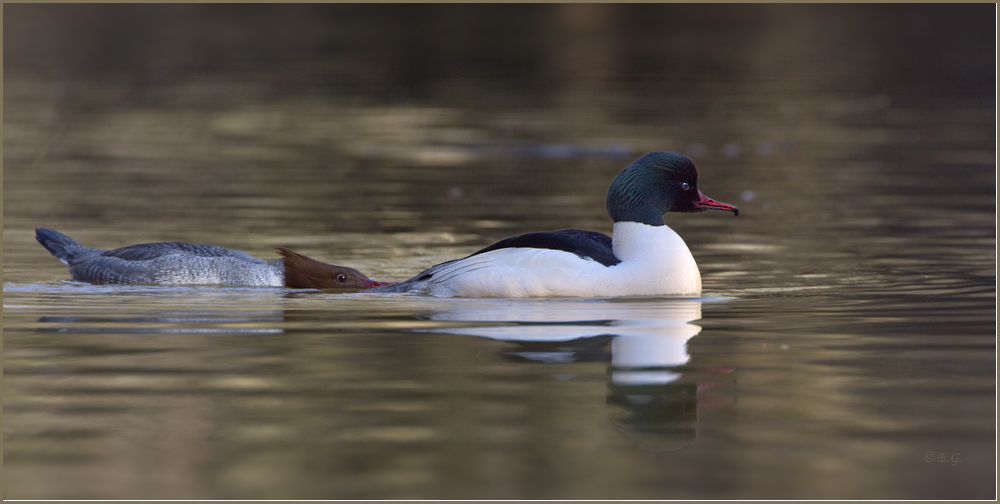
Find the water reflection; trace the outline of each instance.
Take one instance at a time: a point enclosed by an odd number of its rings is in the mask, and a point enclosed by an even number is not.
[[[693,322],[701,318],[702,299],[657,299],[653,300],[458,300],[428,317],[432,321],[469,322],[474,324],[420,330],[430,332],[468,335],[513,343],[511,348],[499,351],[502,357],[511,362],[544,363],[555,365],[599,361],[610,362],[606,403],[612,420],[623,434],[641,443],[638,448],[654,451],[672,451],[694,442],[697,437],[697,417],[700,404],[732,404],[731,400],[699,402],[698,391],[722,382],[704,378],[705,374],[729,374],[733,367],[705,369],[689,366],[688,342],[701,332],[701,327]],[[555,373],[552,377],[562,380],[573,379],[572,375]],[[485,322],[504,325],[481,325]]]
[[[621,434],[637,442],[640,450],[673,451],[697,440],[698,414],[701,408],[733,404],[732,366],[710,367],[692,365],[688,344],[703,328],[694,322],[701,318],[703,302],[725,302],[718,299],[550,299],[530,300],[454,299],[442,300],[403,296],[388,299],[384,306],[396,316],[384,314],[374,319],[355,314],[332,318],[330,312],[307,309],[222,311],[160,311],[114,315],[72,314],[39,317],[37,332],[53,334],[192,335],[295,335],[304,331],[313,333],[318,324],[331,332],[347,326],[376,329],[386,320],[393,320],[394,331],[472,336],[509,343],[504,349],[480,349],[479,361],[487,365],[498,361],[551,367],[550,377],[561,382],[578,379],[574,363],[608,363],[605,403],[608,417]],[[303,302],[317,301],[342,305],[363,300],[371,295],[333,296],[319,292],[286,292],[278,297]],[[702,392],[713,389],[711,398]]]

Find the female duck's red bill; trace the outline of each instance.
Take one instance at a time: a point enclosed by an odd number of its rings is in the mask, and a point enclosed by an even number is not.
[[[721,202],[716,201],[706,196],[699,190],[698,192],[699,200],[693,204],[698,211],[713,210],[719,210],[730,211],[734,213],[734,216],[738,216],[739,212],[738,208],[736,206]]]
[[[393,285],[398,282],[388,282],[378,281],[367,278],[362,279],[363,289],[369,289],[373,288],[378,287]]]

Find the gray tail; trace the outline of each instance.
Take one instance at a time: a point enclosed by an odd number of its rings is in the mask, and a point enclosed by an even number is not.
[[[36,240],[54,256],[67,265],[71,265],[85,258],[100,254],[103,250],[86,247],[67,236],[54,230],[43,228],[36,228]]]

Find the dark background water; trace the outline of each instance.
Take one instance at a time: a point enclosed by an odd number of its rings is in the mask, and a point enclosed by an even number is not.
[[[4,493],[19,498],[995,498],[996,153],[995,5],[431,5],[5,5],[4,10]],[[515,233],[572,227],[611,232],[603,201],[610,180],[633,159],[651,150],[676,150],[696,159],[703,192],[741,208],[741,215],[667,215],[667,222],[686,239],[704,275],[704,298],[564,301],[441,300],[262,289],[122,287],[69,284],[66,269],[33,241],[33,227],[53,227],[95,247],[173,240],[218,244],[272,259],[280,245],[392,281]]]

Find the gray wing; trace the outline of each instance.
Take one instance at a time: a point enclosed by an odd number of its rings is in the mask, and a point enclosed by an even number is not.
[[[111,284],[245,284],[256,285],[260,275],[267,276],[270,269],[281,269],[281,259],[272,264],[243,252],[216,246],[178,242],[165,242],[129,246],[104,252],[96,256],[86,258],[71,265],[70,274],[74,280],[92,283]]]
[[[188,256],[207,257],[230,257],[252,261],[262,261],[244,252],[212,245],[196,244],[181,242],[161,242],[157,243],[138,244],[107,251],[99,254],[103,257],[116,258],[126,261],[147,261],[170,255],[181,254]]]

